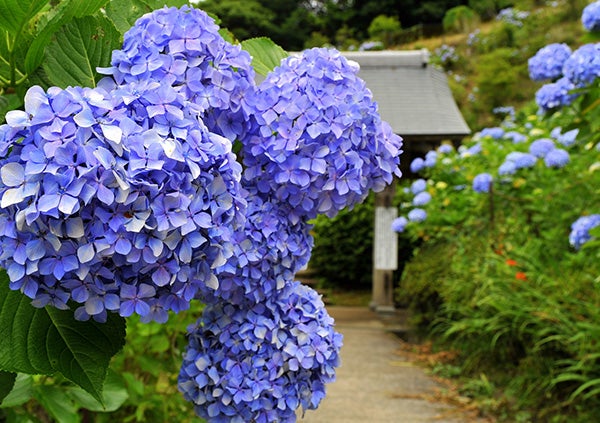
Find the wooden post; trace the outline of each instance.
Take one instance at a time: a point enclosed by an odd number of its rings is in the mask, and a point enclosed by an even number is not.
[[[372,287],[372,300],[370,304],[371,309],[380,313],[392,313],[395,311],[394,304],[393,273],[398,267],[398,246],[397,235],[391,228],[391,223],[397,216],[397,208],[393,206],[393,200],[395,193],[395,184],[393,183],[380,192],[375,194],[375,215],[373,256]]]

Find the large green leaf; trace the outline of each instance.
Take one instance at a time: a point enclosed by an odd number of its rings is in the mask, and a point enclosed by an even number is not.
[[[277,66],[279,66],[282,59],[288,56],[287,52],[271,40],[265,37],[259,37],[246,40],[241,43],[243,49],[250,53],[252,57],[252,64],[257,74],[265,76]]]
[[[51,374],[58,372],[88,392],[102,403],[102,391],[110,359],[123,347],[125,338],[125,323],[124,319],[110,312],[106,324],[92,321],[84,322],[74,320],[72,311],[59,310],[50,306],[42,309],[34,308],[30,303],[30,299],[19,292],[9,290],[6,275],[3,271],[0,281],[0,370],[33,374]]]
[[[109,0],[61,0],[57,7],[56,13],[53,14],[52,18],[41,24],[36,33],[35,38],[28,49],[25,60],[25,71],[30,74],[43,63],[44,55],[44,50],[48,44],[52,41],[54,34],[73,19],[93,15],[106,5]]]
[[[10,408],[19,406],[25,403],[31,399],[33,394],[33,379],[31,375],[20,373],[18,373],[13,388],[0,404],[0,408]]]
[[[0,0],[0,28],[5,29],[14,36],[16,36],[28,22],[31,19],[47,4],[49,0]]]
[[[138,18],[152,10],[143,0],[111,0],[106,9],[106,15],[113,23],[118,30],[122,33],[127,32],[133,25]]]
[[[13,388],[16,378],[17,374],[12,372],[8,372],[0,370],[0,405],[5,397],[10,393]]]
[[[46,59],[43,64],[43,68],[49,80],[55,85],[62,87],[73,86],[77,85],[91,87],[95,86],[97,76],[96,67],[109,65],[112,51],[120,46],[120,34],[109,19],[102,17],[95,17],[90,16],[74,20],[59,31],[52,43],[46,47]]]
[[[73,399],[78,408],[84,408],[91,411],[100,412],[111,412],[117,410],[129,397],[129,395],[123,379],[120,375],[109,369],[104,386],[103,393],[103,403],[99,402],[86,392],[78,387],[69,387],[66,394]]]

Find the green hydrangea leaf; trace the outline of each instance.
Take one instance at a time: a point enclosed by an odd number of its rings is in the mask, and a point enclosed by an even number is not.
[[[113,23],[118,30],[123,34],[129,30],[134,24],[136,20],[146,13],[150,12],[152,9],[143,0],[111,0],[106,9],[106,15]]]
[[[94,87],[99,76],[96,71],[96,66],[109,66],[112,51],[120,46],[120,34],[109,19],[102,17],[95,17],[90,16],[74,20],[63,28],[57,33],[53,42],[46,47],[46,59],[43,65],[44,70],[51,83],[60,87],[78,86]]]
[[[22,28],[47,4],[49,0],[0,0],[0,28],[7,30],[11,34],[15,35],[21,32]]]
[[[110,359],[123,347],[125,340],[125,323],[124,319],[110,312],[106,323],[75,321],[72,310],[59,310],[50,306],[42,309],[34,308],[30,303],[30,299],[20,293],[9,289],[7,276],[3,271],[0,277],[0,369],[11,372],[18,372],[32,374],[51,374],[58,372],[92,395],[96,399],[102,403],[102,392]]]
[[[247,51],[252,57],[252,64],[257,74],[265,76],[280,64],[281,60],[287,57],[288,53],[282,48],[266,37],[259,37],[246,40],[241,43],[243,49]]]
[[[56,10],[50,19],[41,22],[37,29],[35,36],[26,54],[25,63],[25,69],[27,73],[31,74],[41,65],[45,57],[44,53],[45,49],[52,41],[56,33],[75,18],[80,18],[96,14],[99,10],[107,4],[109,0],[88,0],[84,1],[78,0],[63,0],[56,6]]]
[[[5,397],[10,393],[13,388],[16,378],[17,374],[12,372],[8,372],[0,370],[0,405]]]

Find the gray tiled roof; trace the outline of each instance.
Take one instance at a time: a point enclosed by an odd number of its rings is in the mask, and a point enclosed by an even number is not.
[[[345,57],[360,64],[359,75],[366,83],[379,107],[383,120],[387,121],[396,133],[402,136],[434,136],[438,138],[461,138],[471,133],[459,110],[450,91],[445,74],[441,71],[428,64],[428,50],[408,51],[348,52],[342,52]]]

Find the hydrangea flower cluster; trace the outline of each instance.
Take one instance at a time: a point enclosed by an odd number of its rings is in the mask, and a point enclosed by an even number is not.
[[[571,226],[571,231],[569,235],[569,241],[572,246],[576,249],[580,249],[584,244],[592,239],[592,237],[589,232],[593,228],[600,225],[600,214],[594,214],[590,215],[579,217]]]
[[[563,43],[553,43],[541,48],[535,55],[528,60],[528,66],[530,78],[534,81],[554,80],[560,78],[563,73],[563,66],[567,59],[571,56],[572,52],[569,46]]]
[[[198,415],[211,421],[252,422],[296,422],[295,411],[299,406],[304,410],[316,408],[324,395],[324,384],[333,380],[339,361],[338,351],[341,345],[341,336],[333,330],[333,321],[326,312],[319,295],[313,290],[296,282],[288,284],[274,296],[249,308],[241,307],[226,303],[218,303],[208,306],[191,333],[179,378],[179,387],[185,398],[195,404]]]
[[[573,102],[577,95],[570,92],[576,88],[575,84],[571,80],[566,77],[562,77],[555,82],[543,85],[535,94],[535,101],[542,111],[547,111],[569,105]]]
[[[480,193],[488,193],[490,190],[492,185],[493,179],[492,175],[488,173],[481,173],[474,177],[472,186],[474,191]]]
[[[542,138],[532,142],[529,147],[529,152],[535,156],[539,158],[544,158],[551,150],[555,149],[555,144],[553,140],[548,138]]]
[[[581,18],[584,28],[589,31],[596,31],[600,30],[600,1],[596,1],[586,6],[583,10]]]
[[[529,17],[529,11],[521,11],[515,8],[509,7],[499,11],[496,17],[496,20],[504,22],[511,25],[519,27],[523,26],[523,20]]]
[[[249,192],[246,197],[248,204],[246,224],[243,231],[236,231],[233,238],[234,244],[233,254],[230,259],[216,270],[219,281],[218,289],[207,285],[203,298],[209,302],[214,302],[218,299],[225,300],[234,304],[253,304],[265,301],[283,287],[288,280],[292,280],[295,274],[308,263],[314,239],[310,233],[312,226],[304,221],[292,221],[289,217],[290,210],[287,205],[264,200],[255,193]]]
[[[578,48],[565,62],[563,68],[563,75],[577,87],[582,87],[591,84],[600,74],[600,43],[594,43],[592,44],[586,44]]]
[[[108,310],[124,316],[139,314],[145,320],[167,321],[169,311],[185,310],[193,299],[203,299],[208,305],[196,326],[192,327],[177,387],[195,404],[197,413],[213,421],[295,421],[295,409],[315,409],[324,395],[324,384],[334,379],[341,339],[316,292],[293,281],[296,272],[308,262],[313,242],[308,221],[320,214],[332,215],[363,200],[370,190],[379,191],[398,175],[402,141],[380,117],[371,94],[357,74],[358,68],[332,49],[313,49],[285,60],[256,88],[249,54],[220,37],[217,24],[202,11],[186,6],[179,8],[164,8],[143,16],[125,36],[122,50],[113,51],[112,65],[97,88],[31,89],[26,96],[25,111],[10,111],[0,131],[0,239],[0,264],[8,270],[11,288],[31,297],[34,305],[69,308],[68,301],[82,305],[74,312],[77,319],[105,320]],[[241,142],[245,173],[233,152],[232,141]]]
[[[200,116],[210,131],[220,134],[233,141],[243,136],[249,127],[249,121],[245,99],[255,87],[251,56],[238,45],[234,45],[224,40],[214,20],[201,10],[183,5],[182,9],[168,8],[159,9],[140,18],[124,36],[123,49],[113,52],[111,68],[102,69],[104,73],[111,75],[119,86],[126,101],[136,112],[153,119],[155,125],[181,127],[180,109],[182,104],[188,104]]]
[[[21,290],[38,308],[49,304],[66,310],[69,299],[82,306],[75,311],[76,318],[104,320],[108,309],[126,317],[134,313],[148,319],[166,320],[166,311],[186,309],[200,286],[214,283],[210,270],[232,254],[231,227],[241,221],[244,202],[239,195],[241,168],[231,151],[231,141],[212,133],[186,109],[181,110],[185,130],[177,135],[138,124],[131,116],[122,99],[100,88],[53,88],[45,92],[39,87],[32,87],[25,96],[25,110],[9,112],[1,129],[0,159],[0,219],[2,223],[0,264],[8,270],[11,290]]]
[[[370,190],[379,191],[392,181],[394,175],[400,176],[398,156],[401,150],[401,138],[394,134],[388,124],[381,120],[371,93],[357,74],[359,67],[348,61],[338,51],[322,48],[314,48],[286,59],[261,83],[251,101],[255,125],[251,134],[245,139],[242,150],[243,162],[246,167],[243,178],[254,183],[259,193],[266,193],[276,201],[290,204],[294,218],[313,218],[319,213],[334,216],[340,210],[362,201]]]

